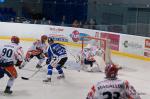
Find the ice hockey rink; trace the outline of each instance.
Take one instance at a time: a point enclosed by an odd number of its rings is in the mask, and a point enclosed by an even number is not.
[[[79,49],[67,47],[69,51],[68,53],[68,57],[69,57],[68,61],[65,66],[69,68],[68,69],[64,69],[64,71],[66,78],[61,80],[56,79],[57,75],[58,75],[56,70],[54,70],[52,81],[51,83],[43,83],[42,80],[46,78],[46,74],[47,70],[46,71],[46,66],[41,69],[37,74],[28,80],[24,80],[20,78],[23,76],[24,77],[29,77],[37,70],[35,67],[37,62],[37,58],[33,58],[22,70],[17,69],[18,71],[18,77],[15,81],[14,85],[12,89],[14,94],[10,95],[5,95],[3,92],[7,83],[8,78],[5,74],[5,78],[0,79],[0,99],[51,99],[86,99],[86,96],[91,86],[99,81],[104,79],[105,76],[104,73],[98,72],[95,73],[82,71],[78,72],[79,66],[78,62],[77,64],[75,60],[76,59],[72,56],[77,54],[78,50]],[[128,80],[135,88],[140,95],[142,99],[150,99],[150,85],[149,87],[150,81],[150,65],[149,67],[150,62],[148,62],[136,59],[114,55],[112,55],[112,60],[116,63],[123,67],[123,69],[119,71],[118,78],[125,80]],[[24,42],[19,45],[23,46],[24,52],[26,52],[29,47],[30,47],[32,43],[30,42]],[[3,40],[1,40],[0,43],[3,44],[8,42],[9,41]],[[73,55],[71,55],[72,52]]]

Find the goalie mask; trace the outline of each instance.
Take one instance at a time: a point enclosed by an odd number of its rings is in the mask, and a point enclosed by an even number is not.
[[[20,42],[20,41],[19,37],[15,36],[12,36],[11,38],[11,42],[17,44],[21,43]]]
[[[105,72],[106,78],[116,78],[117,74],[118,74],[118,69],[116,65],[112,64],[108,64],[105,68]]]

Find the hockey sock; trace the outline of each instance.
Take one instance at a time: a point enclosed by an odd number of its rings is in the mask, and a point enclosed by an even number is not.
[[[13,84],[15,79],[14,78],[10,78],[8,81],[7,86],[11,86],[9,87],[13,86]]]
[[[55,68],[57,69],[59,74],[63,74],[63,71],[60,65],[59,65]]]
[[[50,65],[48,65],[48,73],[46,74],[51,75],[52,75],[52,73],[53,67]]]

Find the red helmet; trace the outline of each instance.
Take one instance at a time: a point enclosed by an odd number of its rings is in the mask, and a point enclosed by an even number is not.
[[[20,40],[19,37],[15,36],[12,36],[11,38],[11,42],[14,43],[18,44],[19,42],[20,44]]]
[[[48,37],[46,35],[42,35],[41,38],[42,41],[45,40],[43,41],[47,40]]]
[[[116,78],[116,77],[118,73],[118,69],[116,65],[114,64],[108,64],[105,68],[106,79],[107,78]]]

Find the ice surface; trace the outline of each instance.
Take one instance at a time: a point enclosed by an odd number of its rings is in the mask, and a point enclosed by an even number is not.
[[[15,81],[14,85],[12,89],[14,91],[12,95],[7,95],[3,94],[3,90],[4,90],[7,83],[8,78],[5,74],[5,78],[0,79],[0,99],[10,99],[8,98],[15,99],[85,99],[88,91],[89,91],[90,87],[98,81],[103,79],[105,74],[101,73],[93,73],[81,71],[79,73],[77,70],[79,66],[79,64],[75,62],[75,58],[70,54],[68,52],[69,59],[66,65],[69,69],[64,69],[65,74],[66,78],[63,80],[57,80],[56,77],[58,75],[56,70],[55,69],[53,74],[52,81],[52,82],[48,84],[43,83],[42,80],[45,79],[47,70],[46,71],[46,67],[43,67],[40,72],[39,72],[34,76],[28,80],[23,80],[22,81],[21,76],[28,77],[34,73],[37,69],[35,67],[37,60],[36,58],[32,59],[27,65],[26,67],[25,67],[21,70],[17,69],[18,71],[18,77]],[[150,65],[149,67],[150,62],[146,62],[141,60],[132,59],[130,58],[117,56],[113,55],[113,61],[121,65],[124,69],[119,71],[119,75],[118,77],[122,79],[127,80],[132,84],[139,93],[146,93],[146,95],[141,95],[142,99],[150,99],[150,85],[149,87],[150,81]],[[30,42],[24,42],[20,44],[23,46],[25,52],[30,47],[32,43]],[[79,50],[72,48],[68,47],[69,51],[70,52],[74,55],[76,55]],[[7,41],[0,41],[0,42],[5,43],[9,41]]]

